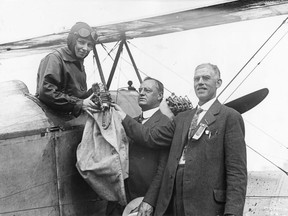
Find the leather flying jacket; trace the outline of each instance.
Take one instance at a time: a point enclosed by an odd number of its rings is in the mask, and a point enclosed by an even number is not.
[[[92,89],[87,90],[86,75],[83,63],[83,61],[77,60],[68,47],[64,47],[56,50],[48,55],[42,59],[38,70],[37,79],[37,83],[36,96],[44,103],[48,106],[59,111],[66,113],[72,114],[76,117],[81,114],[81,108],[83,103],[83,99],[89,97],[92,93]]]

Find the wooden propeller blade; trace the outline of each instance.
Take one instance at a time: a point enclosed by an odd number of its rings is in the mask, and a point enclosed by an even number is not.
[[[232,101],[225,104],[227,106],[232,108],[236,110],[241,114],[242,114],[251,109],[257,105],[268,95],[269,91],[267,88],[264,88],[246,95]]]

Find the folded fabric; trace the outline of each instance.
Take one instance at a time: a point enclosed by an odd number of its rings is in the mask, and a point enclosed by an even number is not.
[[[121,123],[121,119],[117,112],[112,107],[108,113],[105,113],[105,117],[111,118],[111,122],[108,127],[103,127],[102,124],[103,120],[107,121],[108,119],[103,119],[104,113],[97,113],[93,114],[93,118],[89,115],[84,130],[82,140],[77,149],[77,161],[76,166],[80,174],[99,196],[103,199],[110,201],[117,201],[122,205],[126,205],[127,201],[125,193],[124,183],[124,179],[128,178],[129,163],[128,160],[128,140],[123,127]]]

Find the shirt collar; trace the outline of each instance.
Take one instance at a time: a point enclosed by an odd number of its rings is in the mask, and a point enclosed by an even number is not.
[[[199,107],[205,111],[207,111],[216,100],[216,97],[212,99],[207,102],[201,106],[197,105],[197,108],[199,108]]]
[[[150,118],[157,110],[158,112],[159,107],[155,107],[157,108],[153,108],[142,112],[143,118],[145,119]]]

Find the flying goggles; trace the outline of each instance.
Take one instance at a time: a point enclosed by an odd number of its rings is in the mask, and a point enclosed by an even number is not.
[[[80,37],[87,38],[89,36],[91,36],[94,41],[96,42],[98,38],[98,37],[95,31],[90,32],[88,29],[82,28],[80,29],[76,32],[73,33],[80,36]]]

